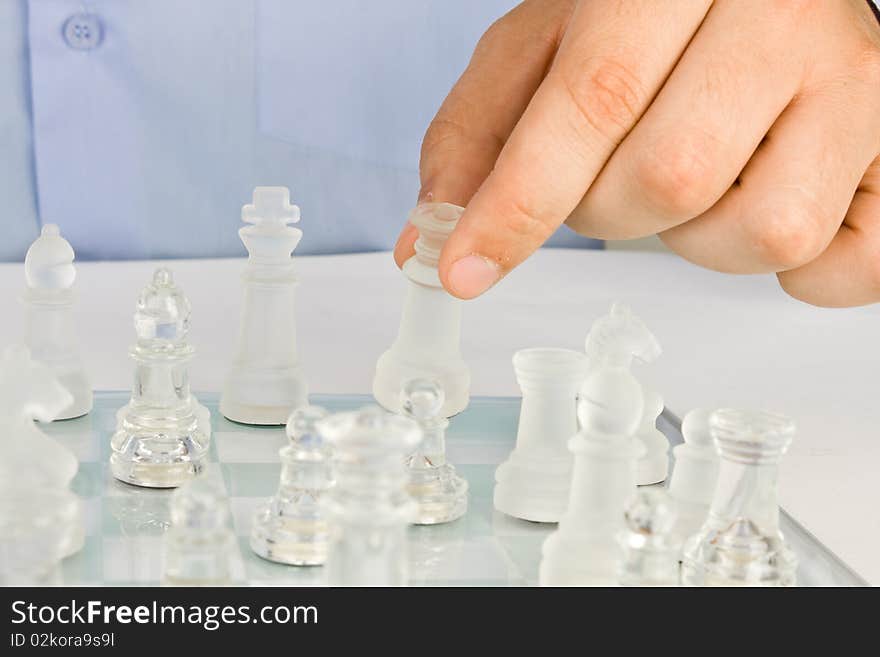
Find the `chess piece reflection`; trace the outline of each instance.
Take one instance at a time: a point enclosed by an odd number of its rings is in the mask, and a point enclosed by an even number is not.
[[[238,231],[249,253],[247,266],[243,276],[243,298],[237,351],[220,398],[220,413],[231,420],[252,425],[280,425],[285,423],[291,411],[307,404],[307,387],[299,362],[296,345],[295,297],[298,283],[292,253],[302,237],[302,231],[289,225],[300,221],[300,209],[289,202],[289,190],[284,187],[256,187],[253,193],[253,203],[242,207],[242,220],[249,224]]]
[[[468,503],[468,484],[446,460],[446,446],[445,435],[449,422],[441,413],[445,399],[443,390],[438,382],[430,379],[414,379],[406,384],[401,392],[401,402],[404,415],[416,421],[422,431],[422,439],[414,453],[408,457],[406,462],[409,472],[407,490],[418,505],[415,524],[433,525],[453,521],[465,514]]]
[[[200,473],[203,469],[210,441],[210,423],[208,410],[199,404],[190,393],[187,366],[195,350],[186,341],[189,328],[190,303],[174,282],[169,269],[160,268],[140,295],[134,318],[137,340],[129,353],[135,362],[135,381],[130,402],[117,413],[117,429],[111,440],[112,453],[110,461],[112,473],[119,480],[135,485],[156,488],[176,487]]]
[[[720,408],[709,417],[710,430],[721,460],[717,483],[708,516],[699,532],[686,541],[683,552],[682,580],[685,585],[700,586],[795,586],[797,558],[785,541],[779,528],[778,469],[782,456],[789,447],[795,431],[794,422],[785,416],[767,412]]]
[[[25,340],[34,359],[44,363],[52,369],[60,382],[73,396],[71,403],[58,415],[57,419],[69,419],[87,414],[92,409],[93,393],[80,358],[73,312],[74,296],[72,287],[76,276],[73,248],[61,235],[56,224],[43,225],[40,236],[30,245],[25,260],[25,273],[27,288],[24,298],[25,308]]]
[[[0,360],[0,558],[0,584],[38,583],[47,577],[61,559],[80,550],[85,540],[81,500],[68,489],[78,469],[78,461],[72,452],[45,434],[34,421],[51,422],[72,402],[72,396],[60,383],[47,365],[33,360],[25,347],[16,346],[5,349]]]
[[[419,229],[419,237],[415,244],[415,254],[403,265],[403,273],[409,279],[397,337],[392,346],[378,359],[373,385],[373,394],[380,405],[393,412],[401,411],[400,390],[406,382],[416,378],[437,379],[446,394],[442,412],[445,417],[450,417],[466,409],[469,401],[470,373],[460,353],[461,301],[451,296],[442,288],[437,269],[440,251],[464,210],[460,207],[446,203],[421,203],[411,213],[408,220]]]
[[[327,497],[326,510],[330,532],[330,542],[326,567],[330,586],[405,586],[408,580],[407,527],[414,518],[417,506],[406,492],[408,472],[403,460],[419,442],[421,434],[418,424],[410,418],[390,414],[377,407],[367,407],[357,411],[330,415],[318,423],[318,429],[333,446],[336,483]]]
[[[320,565],[326,561],[329,533],[321,504],[322,498],[333,484],[329,447],[316,427],[316,423],[327,415],[326,409],[315,406],[307,406],[294,411],[287,422],[287,435],[291,442],[279,451],[282,464],[280,485],[274,497],[254,515],[250,544],[255,553],[268,560],[293,565]]]
[[[200,476],[180,487],[171,497],[171,526],[165,534],[163,584],[174,586],[215,586],[229,584],[233,579],[233,572],[238,550],[234,533],[229,525],[229,515],[227,499],[219,488],[204,476]]]

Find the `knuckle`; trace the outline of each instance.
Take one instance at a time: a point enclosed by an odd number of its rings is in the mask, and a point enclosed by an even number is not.
[[[642,84],[633,69],[619,58],[603,57],[590,57],[574,66],[568,65],[560,68],[558,75],[561,86],[586,123],[609,141],[618,142],[638,120],[646,97]]]
[[[529,243],[542,243],[549,237],[553,230],[549,223],[541,218],[530,206],[518,199],[512,198],[507,203],[503,214],[504,228],[507,233],[515,236],[517,240],[522,240]]]
[[[816,206],[802,200],[788,203],[768,206],[758,211],[752,220],[744,223],[750,245],[761,262],[777,271],[785,271],[799,267],[815,259],[826,247],[821,228],[826,219]]]
[[[437,116],[430,124],[423,139],[422,146],[422,156],[433,150],[439,145],[453,138],[462,138],[464,134],[464,129],[462,125],[455,121]]]
[[[700,214],[712,206],[722,191],[718,189],[716,163],[723,146],[716,140],[704,134],[695,133],[690,135],[679,135],[661,138],[650,148],[645,149],[636,159],[633,175],[638,187],[650,206],[665,215],[683,219],[690,219]]]

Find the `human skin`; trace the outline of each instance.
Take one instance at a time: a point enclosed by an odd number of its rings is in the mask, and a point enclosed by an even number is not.
[[[729,273],[775,273],[783,289],[798,299],[821,306],[852,306],[880,301],[880,24],[865,0],[526,0],[491,26],[479,42],[469,64],[427,130],[420,155],[421,200],[446,201],[467,207],[441,254],[439,272],[445,289],[463,300],[479,296],[535,251],[563,222],[582,235],[604,239],[630,239],[656,234],[674,251],[697,265]],[[417,230],[407,223],[394,250],[399,266],[412,255]]]

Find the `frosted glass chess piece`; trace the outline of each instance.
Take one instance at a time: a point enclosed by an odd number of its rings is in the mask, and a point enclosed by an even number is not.
[[[27,347],[15,346],[5,349],[0,360],[0,583],[37,583],[49,574],[61,559],[81,550],[84,539],[82,502],[68,488],[78,469],[78,460],[71,451],[45,434],[34,421],[50,422],[72,402],[72,396],[61,384],[48,366],[32,359]]]
[[[256,554],[268,560],[293,565],[320,565],[326,561],[329,533],[322,507],[322,499],[333,484],[329,447],[316,427],[316,423],[327,415],[327,410],[317,406],[306,406],[294,411],[288,420],[286,430],[290,443],[279,451],[282,466],[280,484],[275,496],[255,514],[250,539],[250,546]]]
[[[377,407],[367,407],[358,411],[330,415],[318,423],[318,429],[333,446],[335,484],[328,495],[325,509],[330,529],[330,542],[326,566],[328,582],[331,586],[406,586],[408,576],[407,527],[416,516],[417,505],[406,491],[409,473],[404,461],[421,439],[421,430],[413,419],[390,414]]]
[[[61,236],[57,224],[48,224],[42,227],[40,236],[32,243],[25,256],[25,275],[27,287],[24,297],[25,309],[25,342],[34,358],[50,367],[60,382],[72,395],[73,399],[69,406],[59,413],[56,419],[69,419],[87,414],[92,408],[93,394],[80,357],[73,311],[74,301],[73,285],[76,275],[73,250],[69,243]]]
[[[307,387],[297,355],[295,301],[298,282],[292,255],[302,236],[302,231],[289,225],[300,221],[300,209],[289,202],[289,190],[285,187],[255,187],[253,194],[253,203],[242,207],[242,220],[249,224],[238,231],[250,255],[243,276],[243,297],[237,350],[220,399],[220,411],[228,419],[246,424],[263,425],[280,425],[285,423],[292,410],[307,404]]]
[[[239,555],[235,535],[229,525],[228,501],[220,488],[204,476],[200,476],[177,489],[171,497],[171,525],[164,537],[164,555],[163,584],[173,586],[215,586],[229,584],[234,578],[235,564]]]
[[[663,409],[662,397],[642,386],[642,393],[644,412],[636,437],[642,447],[642,455],[639,460],[637,470],[637,484],[642,485],[654,484],[664,480],[667,476],[669,441],[656,427],[656,421]],[[587,371],[591,372],[600,367],[605,358],[607,336],[613,336],[615,327],[629,325],[637,328],[645,337],[645,347],[639,360],[644,363],[652,362],[661,355],[661,347],[641,319],[634,315],[628,306],[615,302],[608,315],[602,317],[595,321],[586,339]]]
[[[706,520],[717,482],[720,460],[711,436],[709,423],[710,411],[706,409],[694,409],[684,416],[681,427],[684,443],[673,448],[674,466],[668,486],[669,495],[675,502],[677,511],[676,532],[683,538],[689,538],[697,532]]]
[[[138,299],[134,319],[137,341],[129,352],[135,363],[135,380],[130,402],[117,413],[117,428],[111,439],[111,470],[115,478],[134,485],[155,488],[176,487],[200,473],[204,466],[210,442],[210,414],[190,393],[187,368],[195,350],[187,343],[191,303],[175,284],[170,270],[161,267],[155,271],[152,281],[145,287]]]
[[[678,586],[680,579],[680,562],[681,540],[674,530],[676,514],[675,507],[666,490],[659,488],[640,488],[625,510],[625,526],[620,535],[621,555],[618,570],[618,582],[624,586]]]
[[[623,526],[625,508],[636,489],[636,463],[643,449],[634,436],[644,414],[641,385],[629,371],[633,358],[648,359],[656,352],[656,342],[641,322],[627,315],[614,314],[612,321],[594,324],[591,337],[602,344],[602,360],[597,362],[581,388],[578,404],[578,415],[581,429],[569,442],[569,447],[575,455],[568,507],[560,520],[557,530],[543,544],[539,580],[542,585],[559,586],[616,585],[619,551],[618,535]]]
[[[414,524],[429,525],[451,522],[466,514],[468,503],[468,482],[457,473],[453,465],[447,463],[445,435],[449,422],[441,413],[445,399],[443,389],[437,381],[429,379],[414,379],[406,384],[401,392],[401,401],[403,414],[417,422],[422,432],[422,440],[406,461],[409,474],[408,492],[418,505]]]
[[[401,412],[400,390],[407,381],[418,378],[430,378],[438,381],[446,394],[442,414],[449,418],[465,409],[469,401],[470,372],[460,353],[461,302],[447,293],[440,282],[437,269],[440,251],[464,210],[460,207],[446,203],[421,203],[410,213],[409,220],[420,231],[415,246],[415,255],[404,264],[403,272],[409,280],[397,338],[389,349],[378,360],[373,385],[373,394],[380,405],[393,412]]]
[[[515,517],[538,522],[558,522],[568,504],[573,458],[567,442],[578,432],[576,396],[586,374],[587,359],[584,354],[573,350],[549,348],[534,348],[517,351],[514,355],[513,362],[517,380],[522,391],[522,400],[515,448],[506,461],[499,466],[495,475],[494,506],[499,511]]]
[[[793,437],[795,430],[794,422],[785,416],[765,412],[722,408],[710,416],[711,433],[721,458],[717,484],[707,519],[698,533],[687,540],[683,549],[682,580],[685,585],[700,586],[795,586],[797,558],[785,541],[779,529],[778,482],[778,466]]]
[[[657,420],[664,410],[664,404],[661,396],[654,391],[643,386],[644,412],[640,426],[636,433],[636,438],[641,444],[644,450],[644,454],[637,463],[637,483],[642,486],[663,482],[668,476],[669,453],[670,445],[668,438],[656,427]]]

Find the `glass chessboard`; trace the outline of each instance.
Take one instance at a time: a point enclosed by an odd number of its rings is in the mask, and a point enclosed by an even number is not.
[[[448,434],[448,459],[469,482],[470,493],[468,514],[453,523],[434,526],[414,526],[409,529],[410,584],[420,586],[536,586],[541,544],[555,526],[518,520],[493,510],[494,471],[514,447],[520,402],[519,398],[474,398],[466,411],[452,419]],[[44,427],[47,432],[74,450],[81,464],[72,489],[83,498],[87,525],[84,550],[64,561],[50,583],[64,585],[133,586],[160,584],[162,573],[162,537],[169,524],[170,490],[141,489],[116,481],[109,473],[110,437],[115,428],[117,410],[129,400],[129,392],[99,392],[90,415]],[[288,442],[282,427],[252,427],[229,422],[218,413],[216,394],[199,394],[197,398],[211,410],[213,431],[207,475],[222,485],[228,496],[231,519],[240,547],[232,584],[244,585],[319,586],[325,584],[323,568],[286,566],[262,560],[249,549],[248,540],[252,517],[258,505],[277,490],[280,468],[277,450]],[[805,586],[867,584],[783,510],[780,527],[800,559],[798,583]],[[352,409],[372,402],[369,396],[315,395],[311,401],[334,411]],[[681,442],[677,418],[665,412],[658,425],[674,444]]]

